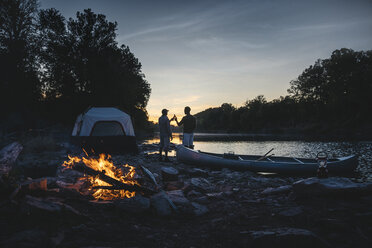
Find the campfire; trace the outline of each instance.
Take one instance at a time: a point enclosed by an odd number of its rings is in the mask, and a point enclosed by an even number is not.
[[[64,162],[63,165],[65,169],[73,169],[84,173],[86,175],[78,180],[84,183],[84,184],[95,199],[106,200],[112,200],[122,198],[130,198],[135,196],[136,190],[141,189],[139,182],[136,179],[136,171],[134,167],[127,164],[118,166],[115,166],[111,159],[111,155],[100,154],[98,158],[90,157],[86,157],[68,156],[69,160]]]

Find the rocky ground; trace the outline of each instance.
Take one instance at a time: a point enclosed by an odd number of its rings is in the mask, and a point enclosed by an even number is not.
[[[22,152],[12,166],[11,171],[0,179],[0,247],[372,247],[372,185],[367,183],[355,183],[347,178],[330,178],[326,179],[267,176],[247,172],[199,168],[177,162],[175,157],[171,157],[172,162],[158,162],[158,155],[147,152],[157,146],[145,145],[141,146],[141,153],[136,156],[113,156],[112,160],[117,164],[127,163],[136,166],[145,166],[155,178],[157,185],[157,193],[144,195],[138,194],[133,198],[113,201],[96,201],[89,194],[83,195],[79,190],[80,185],[75,182],[80,173],[70,170],[62,170],[61,164],[67,159],[67,154],[78,152],[67,144],[60,144],[56,150],[46,152],[26,150]]]

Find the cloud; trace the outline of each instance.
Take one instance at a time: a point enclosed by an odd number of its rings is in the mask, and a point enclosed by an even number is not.
[[[150,34],[157,33],[174,30],[183,29],[190,27],[197,24],[198,20],[193,20],[191,21],[187,21],[174,24],[163,25],[151,27],[146,29],[143,29],[139,31],[131,33],[132,34],[121,35],[117,38],[120,40],[124,40],[129,39],[136,38]]]

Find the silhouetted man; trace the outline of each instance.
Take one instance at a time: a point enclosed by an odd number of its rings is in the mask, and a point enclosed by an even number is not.
[[[169,162],[168,156],[168,152],[170,143],[170,139],[171,141],[173,139],[172,134],[170,127],[170,121],[167,116],[168,112],[168,110],[167,109],[163,109],[162,112],[162,116],[158,119],[160,134],[160,139],[159,156],[159,160],[162,161],[162,151],[164,151],[165,155],[165,160],[163,161]]]
[[[192,115],[190,114],[191,108],[187,106],[186,106],[184,110],[184,112],[186,115],[186,117],[185,115],[179,123],[176,116],[174,117],[176,121],[178,126],[184,125],[183,126],[183,145],[192,149],[194,148],[193,142],[194,136],[194,131],[196,127],[196,118]]]

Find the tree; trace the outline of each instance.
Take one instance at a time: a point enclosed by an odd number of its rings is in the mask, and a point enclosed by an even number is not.
[[[116,39],[117,22],[108,22],[104,15],[94,13],[89,9],[77,13],[75,20],[71,18],[66,22],[57,10],[51,9],[39,12],[39,25],[43,42],[43,52],[41,56],[43,87],[47,101],[56,101],[68,108],[74,115],[89,106],[117,106],[132,114],[138,114],[142,119],[143,114],[147,117],[146,107],[151,91],[150,86],[141,70],[142,66],[138,60],[126,45],[118,46]]]
[[[290,88],[287,92],[299,102],[309,102],[315,107],[322,118],[337,119],[342,122],[346,122],[355,121],[353,122],[368,120],[369,112],[371,111],[372,101],[370,96],[372,92],[372,51],[362,52],[364,51],[356,52],[351,49],[342,48],[334,51],[329,59],[320,60],[316,61],[314,65],[306,69],[297,79],[290,82]]]
[[[2,111],[10,113],[16,110],[24,109],[26,105],[28,109],[35,99],[36,91],[36,87],[38,80],[36,75],[37,67],[34,60],[37,56],[35,33],[35,25],[34,20],[37,10],[37,0],[0,0],[0,105],[7,107]]]
[[[297,79],[290,82],[290,87],[287,91],[296,99],[311,102],[319,102],[326,103],[328,91],[326,69],[323,64],[325,62],[321,60],[317,60],[314,65],[304,70],[304,71]]]
[[[40,45],[39,62],[43,69],[39,71],[39,76],[41,83],[39,89],[44,100],[51,101],[63,95],[72,97],[74,90],[74,84],[75,80],[71,73],[73,70],[71,56],[71,50],[72,42],[68,39],[65,19],[55,8],[46,10],[42,10],[39,12],[38,25]]]

